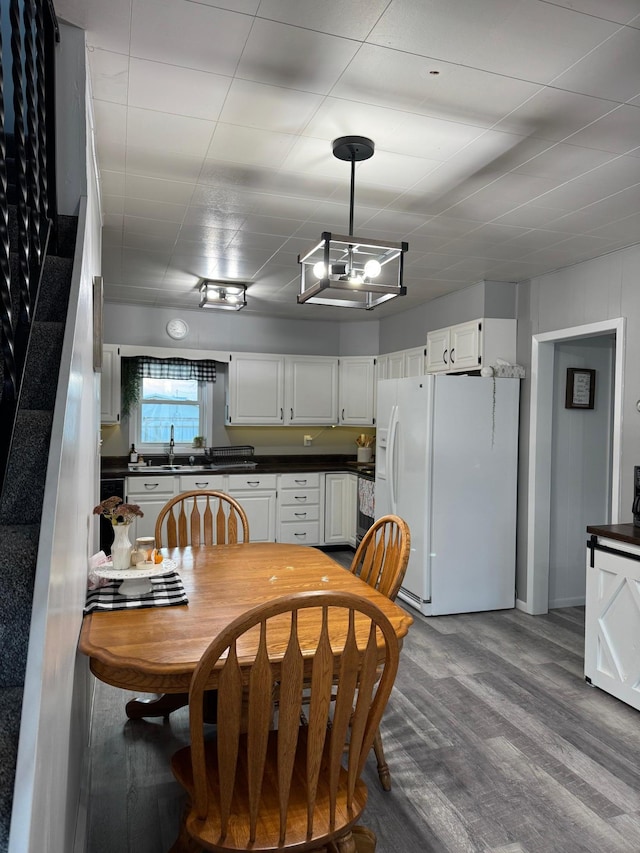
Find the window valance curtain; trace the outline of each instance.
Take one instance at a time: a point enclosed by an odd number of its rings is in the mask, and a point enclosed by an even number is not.
[[[121,361],[121,408],[123,415],[129,415],[131,408],[139,402],[141,379],[147,378],[193,379],[216,382],[216,364],[214,360],[193,360],[175,357],[162,359],[148,356],[137,356],[135,357],[123,357]]]
[[[216,381],[216,365],[214,360],[193,360],[181,358],[158,358],[147,356],[140,356],[130,360],[136,362],[135,371],[139,378],[195,379],[199,381]]]

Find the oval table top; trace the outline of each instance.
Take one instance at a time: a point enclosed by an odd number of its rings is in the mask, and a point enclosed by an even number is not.
[[[96,612],[84,616],[78,650],[90,657],[91,672],[103,681],[119,688],[155,693],[179,693],[188,691],[191,677],[197,663],[212,639],[234,619],[258,604],[301,590],[330,590],[351,591],[374,602],[389,618],[400,640],[405,636],[413,620],[407,612],[335,562],[326,553],[308,546],[273,543],[248,543],[242,544],[163,549],[163,554],[175,561],[189,600],[189,605]],[[270,652],[277,656],[282,648],[275,633],[270,644]],[[247,659],[253,658],[252,650],[244,649]]]

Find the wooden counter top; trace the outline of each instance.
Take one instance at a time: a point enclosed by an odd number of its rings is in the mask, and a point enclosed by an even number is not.
[[[640,528],[630,523],[594,526],[587,526],[587,532],[596,536],[624,542],[634,545],[640,546]]]

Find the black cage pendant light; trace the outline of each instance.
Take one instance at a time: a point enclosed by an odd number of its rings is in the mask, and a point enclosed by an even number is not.
[[[406,294],[406,289],[403,285],[403,256],[409,250],[406,242],[391,242],[370,238],[358,238],[353,233],[355,182],[355,163],[372,158],[374,151],[373,140],[359,136],[346,136],[335,139],[332,144],[334,157],[351,162],[351,173],[349,231],[348,235],[338,235],[327,232],[322,233],[321,240],[297,258],[301,268],[298,303],[309,303],[370,310],[389,300]]]

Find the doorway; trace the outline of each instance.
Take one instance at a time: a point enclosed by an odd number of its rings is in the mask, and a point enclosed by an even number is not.
[[[611,320],[533,336],[532,345],[528,504],[527,585],[526,613],[539,614],[548,612],[549,606],[566,606],[579,603],[585,562],[586,523],[618,523],[620,511],[620,463],[624,337],[624,318]],[[567,367],[587,367],[598,365],[596,377],[601,383],[601,402],[597,411],[564,410],[564,387]],[[608,446],[598,448],[598,464],[591,465],[587,454],[604,439]],[[566,533],[570,525],[580,530],[579,539]],[[584,516],[590,512],[597,514],[593,517]]]

